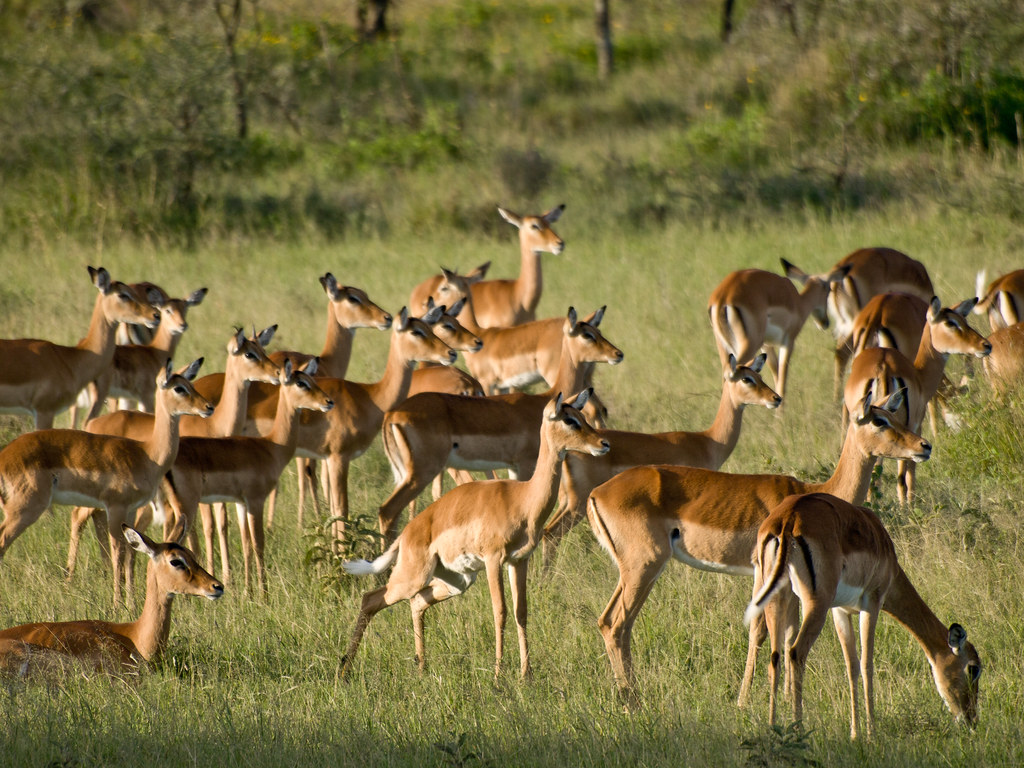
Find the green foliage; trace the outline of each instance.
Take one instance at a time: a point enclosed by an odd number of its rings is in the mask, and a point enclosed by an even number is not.
[[[804,731],[801,722],[797,721],[786,727],[775,725],[755,736],[744,740],[740,743],[740,748],[746,752],[745,764],[758,768],[775,768],[779,766],[807,766],[814,768],[822,764],[810,755],[812,747],[810,740],[811,731]]]

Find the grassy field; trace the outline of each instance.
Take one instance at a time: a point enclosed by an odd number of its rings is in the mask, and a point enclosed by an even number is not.
[[[328,270],[393,312],[437,265],[467,269],[490,259],[492,277],[512,276],[518,265],[515,231],[498,217],[495,202],[526,214],[568,204],[555,228],[568,244],[563,255],[546,257],[540,317],[609,306],[602,330],[627,355],[622,366],[598,369],[595,380],[615,428],[702,430],[712,419],[721,393],[717,358],[706,314],[707,296],[728,271],[751,266],[779,271],[779,257],[819,273],[859,246],[895,246],[925,263],[945,304],[974,295],[978,269],[993,277],[1019,267],[1024,234],[1020,138],[1013,139],[1014,98],[1024,104],[1019,22],[1008,0],[983,0],[985,13],[953,3],[940,15],[925,1],[857,6],[796,3],[802,15],[822,6],[820,22],[796,44],[764,4],[738,3],[740,24],[729,48],[718,42],[719,2],[613,4],[619,71],[608,85],[593,77],[592,4],[530,1],[524,9],[488,2],[399,4],[392,38],[363,46],[335,4],[266,0],[258,30],[246,15],[241,39],[253,89],[251,135],[236,140],[218,22],[208,9],[157,10],[111,32],[16,0],[0,23],[11,45],[0,61],[3,144],[0,162],[0,338],[37,337],[73,344],[84,332],[95,295],[84,267],[105,265],[118,280],[153,280],[177,296],[209,287],[179,350],[181,363],[204,354],[207,372],[222,370],[230,328],[280,324],[274,348],[320,349],[325,299],[316,279]],[[0,763],[20,766],[373,765],[668,765],[987,766],[1023,764],[1024,592],[1019,585],[1024,415],[1017,404],[993,403],[981,381],[957,405],[966,426],[933,437],[934,457],[918,469],[918,503],[899,509],[890,465],[871,500],[895,539],[902,564],[940,620],[964,624],[985,665],[977,729],[956,728],[933,686],[925,657],[913,639],[890,618],[881,620],[875,657],[877,739],[851,745],[845,674],[835,633],[826,628],[811,655],[805,691],[805,736],[768,729],[766,676],[758,675],[750,709],[735,707],[746,646],[747,579],[701,573],[674,562],[661,578],[635,627],[634,658],[643,707],[627,714],[618,702],[596,622],[616,583],[615,569],[583,523],[566,539],[550,575],[533,562],[530,586],[533,681],[519,682],[514,642],[495,681],[490,603],[484,584],[427,614],[429,673],[416,674],[408,610],[401,605],[374,620],[348,680],[338,678],[339,663],[366,583],[309,562],[321,521],[297,530],[295,470],[287,469],[268,546],[269,596],[252,600],[234,583],[217,604],[179,598],[165,663],[137,681],[69,678],[48,684],[0,681]],[[832,391],[832,337],[808,325],[797,342],[783,413],[749,410],[739,446],[723,469],[825,479],[838,456],[841,438]],[[88,617],[125,620],[137,610],[111,610],[109,575],[87,538],[73,584],[64,579],[69,510],[57,506],[16,541],[0,567],[0,625]],[[353,464],[349,488],[352,511],[373,518],[393,483],[379,444]],[[383,371],[388,336],[369,330],[358,333],[349,378],[369,382]],[[947,83],[936,83],[936,50],[963,54]],[[28,427],[22,419],[0,416],[0,445]],[[192,134],[179,120],[201,106]]]

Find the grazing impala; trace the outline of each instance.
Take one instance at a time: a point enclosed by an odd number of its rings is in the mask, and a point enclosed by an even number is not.
[[[99,291],[94,307],[87,335],[75,346],[62,346],[49,341],[33,339],[0,340],[0,413],[18,413],[31,415],[36,429],[51,429],[56,414],[67,409],[74,403],[79,392],[111,365],[115,347],[115,336],[118,323],[137,323],[155,327],[160,319],[160,312],[153,302],[160,303],[160,298],[155,292],[147,296],[120,282],[112,280],[107,270],[89,266],[88,270],[93,283]]]
[[[769,354],[768,361],[780,396],[785,397],[785,386],[788,364],[796,339],[808,316],[813,316],[820,327],[827,328],[826,302],[831,285],[843,279],[848,272],[847,268],[839,268],[826,275],[810,276],[782,258],[782,265],[787,276],[804,286],[799,293],[790,279],[764,270],[746,269],[731,273],[714,289],[709,300],[708,312],[723,368],[727,365],[730,353],[739,363],[748,364],[763,347]]]
[[[828,299],[828,310],[834,320],[834,334],[837,341],[835,356],[834,399],[840,400],[843,374],[853,352],[852,341],[853,325],[857,315],[874,295],[889,292],[907,293],[927,302],[935,294],[928,272],[921,263],[894,249],[881,247],[859,248],[839,261],[833,269],[848,268],[844,278],[832,286]]]
[[[922,600],[899,565],[893,544],[882,523],[872,511],[824,494],[789,496],[771,511],[759,528],[755,552],[754,595],[744,617],[748,623],[764,611],[771,645],[769,720],[774,726],[779,667],[783,649],[787,664],[787,692],[791,696],[794,721],[801,721],[803,680],[808,654],[831,611],[845,659],[851,700],[851,739],[858,738],[860,731],[857,688],[858,659],[851,615],[860,613],[861,668],[865,696],[867,736],[871,737],[874,729],[873,676],[874,632],[880,610],[892,615],[917,639],[929,661],[937,689],[954,717],[974,725],[977,715],[978,684],[982,669],[978,654],[959,623],[946,627]],[[797,603],[804,617],[799,621]]]
[[[242,544],[246,592],[250,590],[252,563],[254,557],[260,593],[266,593],[263,519],[265,499],[275,486],[282,471],[295,454],[298,436],[298,425],[301,410],[328,412],[335,404],[312,377],[317,372],[317,360],[313,357],[302,370],[293,370],[290,359],[286,359],[280,378],[281,391],[273,424],[266,437],[233,436],[229,437],[194,437],[182,439],[177,458],[167,476],[168,496],[180,514],[191,522],[200,503],[227,501],[236,503]],[[227,582],[229,558],[226,547],[226,530],[221,530],[222,566]],[[212,521],[204,513],[203,520],[208,553],[212,548]]]
[[[514,280],[476,281],[471,290],[477,319],[481,326],[490,328],[507,327],[534,320],[542,289],[541,253],[561,254],[565,243],[551,228],[565,209],[564,203],[540,216],[522,216],[498,206],[498,212],[504,219],[518,228],[521,254],[520,275]],[[434,292],[442,277],[435,276],[418,285],[410,297],[410,305],[415,311],[426,306],[427,297],[432,295],[437,303],[451,304],[447,297]],[[481,277],[490,263],[478,267],[475,273]]]
[[[978,314],[987,314],[991,330],[995,331],[1018,323],[1024,320],[1024,269],[1012,271],[994,280],[985,291],[984,280],[984,271],[979,272],[977,278],[977,294],[980,298],[973,311]]]
[[[346,572],[356,575],[380,574],[395,564],[386,586],[365,593],[348,649],[341,662],[343,674],[350,667],[368,623],[381,610],[402,600],[411,601],[416,656],[421,669],[425,668],[423,613],[432,605],[466,591],[473,583],[481,570],[486,570],[491,596],[495,633],[495,675],[499,675],[503,652],[503,635],[506,613],[501,567],[508,566],[519,642],[521,677],[526,677],[530,670],[526,631],[527,613],[526,578],[529,557],[539,540],[558,487],[561,462],[569,450],[597,456],[609,451],[609,443],[598,435],[579,412],[590,392],[584,389],[573,401],[564,402],[560,393],[544,409],[539,432],[540,451],[530,480],[486,480],[458,486],[415,517],[383,555],[372,562],[358,561],[345,563]]]
[[[857,504],[865,501],[876,457],[907,458],[920,462],[929,458],[932,446],[894,420],[894,413],[901,405],[902,395],[898,393],[878,407],[866,396],[851,423],[834,473],[825,483],[806,483],[785,475],[736,475],[688,467],[646,466],[629,469],[596,488],[588,498],[587,513],[594,535],[615,560],[620,579],[598,623],[620,691],[628,698],[634,697],[630,632],[654,584],[670,560],[676,559],[701,570],[751,575],[751,559],[758,529],[770,509],[788,495],[817,491],[828,492]],[[757,650],[764,638],[764,624],[752,625],[741,703],[745,700],[753,673]]]
[[[949,355],[954,353],[984,357],[991,351],[991,345],[967,324],[966,317],[976,303],[976,299],[967,300],[952,308],[943,308],[937,297],[932,297],[916,356],[912,362],[893,348],[868,348],[855,358],[844,391],[844,420],[848,410],[861,400],[868,391],[887,393],[898,389],[906,391],[906,407],[905,424],[913,431],[919,431],[929,402],[942,382],[944,368]],[[901,460],[898,472],[898,492],[901,503],[909,504],[913,499],[915,473],[913,465]]]
[[[608,430],[599,431],[616,448],[608,454],[599,458],[568,456],[563,469],[559,506],[546,528],[544,536],[544,561],[549,564],[559,539],[584,517],[586,499],[594,488],[621,472],[632,467],[649,464],[673,464],[717,470],[732,453],[739,439],[743,412],[747,405],[759,405],[773,409],[781,404],[781,397],[764,383],[760,375],[766,356],[762,353],[749,366],[739,366],[731,354],[724,372],[720,404],[712,426],[701,432],[669,432],[654,434]]]
[[[113,534],[123,522],[134,520],[134,512],[152,499],[162,478],[175,459],[179,445],[178,422],[181,415],[192,414],[209,416],[215,407],[195,391],[191,383],[202,361],[201,357],[179,373],[171,371],[170,360],[157,378],[156,410],[152,432],[146,440],[140,441],[73,430],[42,430],[21,435],[0,451],[0,496],[5,516],[0,526],[0,558],[17,537],[53,503],[105,508],[111,527],[110,543],[113,563],[115,604],[120,601],[122,576],[126,578],[129,597],[133,585],[131,570],[126,568],[127,554],[122,537]]]
[[[571,307],[564,323],[561,369],[554,390],[541,394],[516,393],[483,397],[464,397],[434,393],[423,393],[411,398],[385,416],[382,431],[384,446],[396,480],[396,488],[379,509],[379,527],[388,542],[394,537],[397,520],[402,511],[447,466],[467,470],[488,470],[510,468],[520,477],[532,474],[539,449],[538,428],[545,406],[557,392],[576,392],[585,374],[584,364],[590,362],[620,363],[624,354],[605,339],[597,328],[579,319]]]
[[[241,329],[236,329],[227,344],[227,361],[223,376],[225,383],[221,397],[209,419],[184,415],[179,422],[179,436],[184,437],[227,437],[239,433],[246,414],[246,395],[251,381],[277,385],[281,370],[268,357],[264,349],[276,330],[276,325],[263,330],[249,339]],[[86,424],[86,431],[96,434],[112,435],[143,441],[152,434],[154,415],[137,411],[119,411],[98,417]],[[103,550],[107,539],[106,519],[102,512],[88,507],[77,507],[72,511],[67,570],[69,581],[74,575],[81,532],[88,519],[92,519]],[[206,554],[208,570],[213,571],[213,552],[208,546]],[[171,521],[165,514],[165,534],[169,533]],[[224,512],[222,507],[218,512],[223,518]],[[227,545],[222,541],[222,553]]]
[[[175,594],[198,596],[214,600],[223,595],[224,587],[201,567],[191,551],[181,545],[185,532],[183,525],[178,527],[169,542],[156,543],[126,524],[122,524],[123,535],[133,549],[149,557],[145,603],[138,620],[128,623],[116,623],[94,620],[26,624],[0,631],[0,670],[23,676],[45,671],[65,661],[75,661],[98,671],[120,674],[137,673],[143,665],[158,663],[169,638],[172,599]]]

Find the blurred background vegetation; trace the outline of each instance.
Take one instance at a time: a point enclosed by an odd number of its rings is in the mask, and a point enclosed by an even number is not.
[[[969,210],[1001,208],[1013,220],[1024,216],[1024,17],[1016,0],[687,0],[608,3],[614,72],[601,77],[593,2],[409,0],[0,0],[0,225],[9,244],[68,238],[103,243],[135,238],[157,244],[193,247],[225,237],[323,241],[454,228],[479,233],[503,231],[492,204],[551,205],[554,193],[604,200],[603,210],[572,211],[582,226],[613,222],[621,228],[662,226],[668,220],[699,219],[726,227],[809,206],[829,214],[921,196]]]

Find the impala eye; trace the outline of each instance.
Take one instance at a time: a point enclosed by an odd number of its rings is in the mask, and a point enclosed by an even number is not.
[[[886,420],[876,416],[872,420],[872,424],[876,427],[880,429],[886,429],[891,427],[891,424]]]
[[[572,417],[565,417],[564,422],[572,429],[577,431],[581,429],[581,426],[578,420]]]
[[[256,354],[250,351],[246,351],[244,354],[244,357],[249,360],[252,361],[256,360]]]
[[[350,295],[346,297],[349,302],[358,305],[362,303],[360,298],[358,296]]]
[[[187,564],[182,559],[175,557],[170,560],[170,565],[175,568],[179,570],[188,570]]]
[[[299,388],[306,391],[310,390],[310,386],[308,382],[303,379],[298,379],[296,384]]]
[[[180,385],[174,387],[174,392],[182,397],[187,396],[188,392],[186,388]]]
[[[413,335],[419,338],[424,338],[427,336],[426,335],[422,330],[417,328],[418,329],[416,329],[412,331],[412,336]]]

